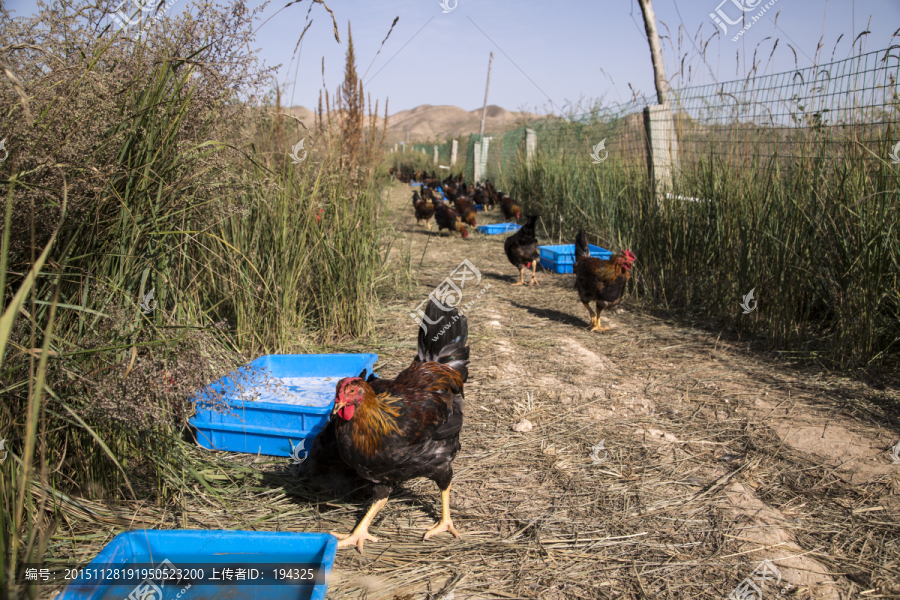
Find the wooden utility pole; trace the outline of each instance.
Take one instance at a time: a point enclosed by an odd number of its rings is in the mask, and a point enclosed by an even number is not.
[[[673,171],[677,173],[679,169],[677,134],[669,101],[669,91],[656,23],[656,19],[651,0],[638,0],[643,15],[647,37],[650,48],[658,100],[658,105],[644,107],[644,118],[649,147],[648,166],[650,181],[660,207],[663,208],[663,201],[673,189]]]
[[[490,55],[486,86],[485,95],[481,120],[480,130],[479,135],[480,138],[483,138],[484,130],[485,127],[486,109],[488,99],[488,95],[490,78],[491,69],[493,57],[493,52],[491,52]]]
[[[665,70],[658,33],[656,25],[656,19],[651,0],[637,0],[642,10],[648,42],[650,47],[652,64],[654,69],[655,81],[659,105],[668,104],[668,87]]]

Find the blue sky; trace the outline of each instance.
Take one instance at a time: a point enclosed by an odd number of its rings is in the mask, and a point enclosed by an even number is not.
[[[636,91],[654,95],[653,72],[637,0],[552,2],[532,0],[507,1],[445,0],[455,9],[445,14],[438,0],[402,0],[387,2],[326,0],[338,20],[342,44],[335,43],[330,16],[321,5],[314,5],[310,16],[314,22],[304,38],[299,57],[291,56],[306,22],[310,0],[305,0],[282,11],[258,31],[256,45],[267,64],[281,64],[279,82],[295,83],[288,91],[287,103],[314,108],[322,85],[321,62],[325,58],[325,81],[332,91],[342,81],[348,19],[352,22],[358,73],[365,74],[366,91],[383,102],[389,96],[391,114],[423,104],[449,104],[471,110],[482,106],[489,52],[494,51],[489,102],[510,109],[563,108],[581,98],[604,98],[607,103],[628,101],[632,96],[629,85]],[[734,3],[755,6],[746,15],[756,15],[768,0],[654,0],[668,75],[672,79],[686,53],[692,85],[743,78],[755,51],[768,73],[794,69],[794,46],[799,68],[812,66],[820,38],[823,42],[819,63],[850,56],[852,39],[868,28],[862,44],[865,52],[888,48],[900,21],[900,2],[892,0],[779,0],[736,42],[730,41],[741,25],[728,25],[728,36],[716,36],[706,47],[706,65],[699,59],[691,41],[698,32],[704,46],[718,29],[709,15],[718,8],[733,21],[742,13]],[[36,0],[7,0],[6,6],[20,16],[35,11]],[[400,18],[379,56],[374,57],[395,16]],[[264,14],[267,19],[285,6],[286,0],[270,3]],[[184,10],[189,0],[178,0],[173,10]],[[679,55],[679,28],[683,23],[685,30]],[[776,37],[779,41],[770,62],[769,58]],[[248,5],[262,4],[256,0],[248,0]]]

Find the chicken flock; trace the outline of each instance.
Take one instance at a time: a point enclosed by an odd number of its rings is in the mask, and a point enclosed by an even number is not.
[[[372,503],[351,534],[334,533],[339,547],[354,546],[362,553],[365,541],[378,542],[368,531],[376,515],[386,504],[394,485],[423,476],[435,482],[441,493],[441,519],[422,536],[426,540],[441,532],[460,537],[450,515],[450,490],[453,474],[452,463],[460,449],[459,438],[463,423],[464,386],[468,378],[469,347],[467,317],[431,298],[426,305],[418,336],[417,352],[410,365],[391,380],[362,372],[358,377],[342,378],[337,384],[331,419],[314,440],[307,459],[300,465],[300,472],[312,489],[344,496],[359,491],[371,494]],[[441,182],[431,173],[390,170],[392,175],[405,182],[420,181],[423,185],[412,196],[416,221],[430,230],[432,217],[438,227],[438,234],[458,232],[463,239],[469,236],[469,227],[476,227],[478,207],[488,210],[498,206],[506,219],[520,220],[522,207],[488,181],[476,186],[467,185],[461,176],[449,176]],[[583,230],[575,238],[574,288],[590,315],[590,331],[604,332],[600,319],[602,310],[615,306],[622,299],[636,257],[628,248],[605,260],[591,256],[591,247]],[[505,255],[520,275],[514,286],[525,285],[524,270],[531,269],[530,285],[537,285],[536,268],[540,258],[535,228],[540,215],[529,215],[524,225],[504,242]]]

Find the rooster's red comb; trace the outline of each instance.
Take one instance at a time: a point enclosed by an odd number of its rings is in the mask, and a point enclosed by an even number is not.
[[[347,385],[356,381],[364,381],[358,377],[347,377],[342,379],[337,383],[336,394],[339,395],[341,394],[343,390]]]

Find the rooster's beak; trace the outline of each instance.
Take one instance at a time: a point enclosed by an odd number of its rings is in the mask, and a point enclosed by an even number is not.
[[[340,411],[343,407],[347,405],[348,403],[346,402],[335,400],[334,409],[333,407],[332,415],[333,415]]]

